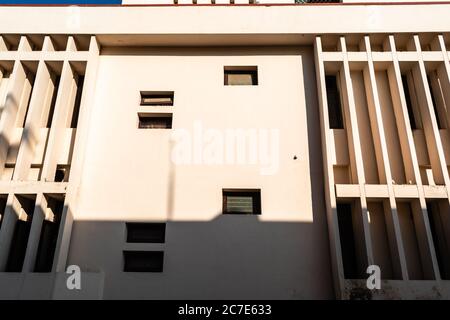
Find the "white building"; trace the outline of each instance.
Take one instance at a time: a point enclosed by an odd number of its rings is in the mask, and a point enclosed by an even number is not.
[[[130,0],[119,6],[0,6],[0,298],[5,299],[263,299],[450,298],[450,61],[450,1],[374,1],[370,3],[326,1],[261,0],[249,4],[248,0],[221,1],[192,0]],[[381,290],[366,289],[367,268],[371,265],[381,267]],[[81,268],[81,290],[67,288],[68,266]]]

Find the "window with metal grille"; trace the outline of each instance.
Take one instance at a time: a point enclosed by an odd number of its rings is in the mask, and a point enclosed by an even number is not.
[[[259,189],[223,189],[223,214],[250,214],[257,215],[261,214],[261,197]]]
[[[140,104],[142,105],[157,106],[173,106],[174,102],[174,92],[172,91],[141,91],[141,100]]]

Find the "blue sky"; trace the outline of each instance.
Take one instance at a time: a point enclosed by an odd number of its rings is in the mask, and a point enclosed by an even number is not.
[[[0,0],[0,4],[120,4],[122,0]]]

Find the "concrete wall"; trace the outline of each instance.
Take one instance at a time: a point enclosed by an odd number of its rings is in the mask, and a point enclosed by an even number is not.
[[[317,125],[317,106],[312,48],[256,48],[247,49],[167,49],[137,50],[104,49],[99,61],[98,80],[85,163],[75,214],[68,263],[80,265],[84,271],[105,271],[104,298],[329,298],[333,297],[329,265],[321,179],[319,138]],[[267,175],[262,175],[260,165],[175,164],[170,160],[171,132],[183,129],[194,136],[199,124],[205,131],[212,128],[222,133],[227,129],[269,128],[277,130],[279,137],[279,150],[273,145],[279,167]],[[174,107],[160,107],[173,110],[173,130],[137,130],[137,112],[146,108],[139,106],[139,90],[174,90]],[[261,188],[262,216],[222,216],[222,188]],[[160,274],[123,273],[122,249],[164,249],[164,272]],[[125,244],[125,221],[168,221],[165,245]],[[223,86],[223,68],[227,65],[258,65],[258,86]]]
[[[404,297],[435,297],[434,287],[442,297],[448,296],[450,284],[441,278],[427,214],[426,201],[442,199],[439,215],[447,222],[450,188],[448,131],[437,126],[426,75],[435,70],[443,90],[438,102],[441,114],[448,104],[450,8],[449,4],[365,5],[234,6],[52,7],[1,7],[0,63],[2,79],[0,99],[5,113],[0,120],[3,171],[0,192],[8,196],[0,236],[0,262],[5,262],[16,217],[15,195],[36,194],[36,211],[27,254],[27,271],[33,263],[46,194],[66,194],[65,206],[52,274],[63,271],[70,264],[80,264],[84,273],[98,280],[86,297],[123,298],[330,298],[348,298],[354,279],[344,279],[336,216],[336,201],[351,201],[357,229],[359,269],[364,271],[367,264],[378,263],[387,269],[385,297],[411,289]],[[189,137],[194,137],[199,127],[219,137],[225,129],[278,129],[279,148],[274,150],[279,170],[263,176],[259,165],[173,164],[170,151],[175,144],[170,133],[181,129]],[[36,142],[29,149],[19,145],[28,132],[16,124],[24,114],[17,111],[26,76],[24,65],[36,74],[36,92],[31,96],[33,115],[41,111],[48,65],[64,78],[54,122],[49,132],[40,126],[40,135],[48,135],[50,156],[42,163],[30,157],[44,152]],[[173,130],[137,130],[137,112],[150,112],[139,104],[139,90],[175,90],[175,106],[152,109],[173,114]],[[221,216],[222,188],[261,188],[263,215],[256,217]],[[122,273],[122,250],[165,250],[164,272],[160,274]],[[167,221],[167,243],[159,245],[125,244],[125,221]],[[328,129],[325,74],[338,74],[345,120],[345,129]],[[224,65],[258,65],[259,86],[223,87]],[[23,275],[2,273],[1,282],[14,289],[13,297],[40,295],[38,291],[26,289],[41,284],[47,295],[52,289],[44,278]],[[65,129],[65,117],[75,82],[74,73],[86,75],[78,129]],[[400,75],[406,72],[416,99],[411,102],[422,116],[423,127],[410,129]],[[59,183],[52,181],[61,154],[74,154],[69,182]],[[64,292],[63,279],[54,286],[52,296],[71,297]],[[42,164],[43,173],[38,180],[29,163]],[[40,119],[34,115],[26,127],[33,132]],[[414,24],[400,16],[418,17]],[[21,169],[13,173],[11,162]]]

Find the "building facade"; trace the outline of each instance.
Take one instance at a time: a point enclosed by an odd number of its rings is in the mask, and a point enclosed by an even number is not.
[[[374,1],[366,4],[358,1],[220,0],[127,1],[120,6],[0,6],[0,299],[450,299],[450,1]],[[369,289],[366,284],[374,265],[381,273],[381,289]]]

